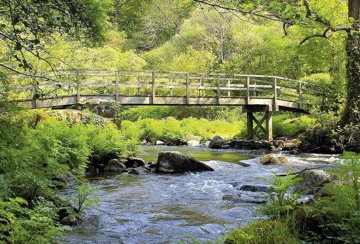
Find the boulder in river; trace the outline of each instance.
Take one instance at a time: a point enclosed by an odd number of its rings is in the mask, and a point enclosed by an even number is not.
[[[198,147],[200,144],[200,142],[195,140],[191,140],[187,141],[187,146],[192,147]]]
[[[134,168],[141,167],[145,165],[145,161],[143,159],[134,157],[128,157],[126,160],[125,164],[127,168]]]
[[[288,162],[288,158],[283,156],[278,156],[274,154],[267,154],[260,157],[260,163],[267,165],[272,164],[287,164]]]
[[[110,159],[104,166],[104,172],[113,172],[118,173],[122,172],[126,170],[126,166],[117,159]]]
[[[315,169],[313,170],[307,170],[301,173],[299,176],[301,179],[300,185],[299,185],[295,187],[295,191],[308,194],[313,194],[317,192],[323,185],[332,181],[335,180],[335,177],[327,172],[323,170],[319,170]]]
[[[212,138],[210,142],[208,147],[214,149],[218,149],[225,148],[227,145],[225,141],[222,137],[218,136],[216,136]]]
[[[156,167],[156,172],[163,173],[179,173],[190,172],[209,171],[213,171],[213,169],[209,166],[191,157],[185,155],[179,152],[174,151],[170,151],[168,152],[161,152],[159,153],[157,162]]]
[[[155,144],[158,145],[165,145],[167,144],[163,141],[157,140]]]
[[[260,150],[258,149],[272,150],[273,145],[271,142],[264,140],[259,141],[251,140],[232,140],[230,143],[230,147],[235,149],[246,150]]]
[[[285,142],[282,147],[283,150],[290,151],[298,148],[302,142],[298,139],[293,139],[289,141],[285,141]]]

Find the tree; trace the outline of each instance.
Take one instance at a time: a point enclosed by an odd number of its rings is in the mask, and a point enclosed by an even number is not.
[[[104,30],[106,25],[106,11],[107,1],[93,0],[73,0],[69,1],[49,0],[0,0],[0,40],[3,45],[7,46],[7,53],[2,53],[0,60],[0,67],[19,73],[18,67],[24,70],[31,70],[31,64],[27,61],[25,53],[29,53],[37,58],[43,59],[38,51],[43,49],[45,42],[51,39],[51,35],[55,33],[66,34],[71,37],[87,40],[90,43],[102,40]]]
[[[299,0],[295,1],[289,0],[282,1],[270,0],[252,0],[238,1],[234,0],[230,1],[224,0],[192,0],[195,2],[216,8],[231,11],[251,17],[254,21],[265,20],[281,22],[286,36],[290,27],[295,26],[299,26],[305,29],[309,34],[299,43],[302,44],[313,38],[327,38],[336,32],[345,32],[347,36],[346,41],[346,47],[347,63],[346,67],[347,79],[347,97],[345,109],[343,116],[343,123],[347,123],[352,122],[356,123],[360,122],[360,24],[360,1],[356,0],[348,0],[347,2],[343,0],[326,1],[308,0]]]

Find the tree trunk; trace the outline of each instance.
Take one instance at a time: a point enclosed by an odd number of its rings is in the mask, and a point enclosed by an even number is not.
[[[348,33],[346,44],[347,62],[346,68],[347,72],[347,100],[342,122],[345,124],[352,122],[356,124],[360,123],[360,35],[359,31],[360,13],[360,0],[348,0],[349,18],[353,18],[356,22],[354,24],[355,30]]]

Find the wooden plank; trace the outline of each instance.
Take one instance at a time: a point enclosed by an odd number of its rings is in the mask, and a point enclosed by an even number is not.
[[[266,113],[265,111],[266,123],[266,140],[271,141],[273,140],[273,129],[272,124],[273,126],[272,121],[272,113],[271,111],[267,111]]]
[[[246,93],[247,103],[251,102],[250,101],[250,77],[247,77],[246,84]]]
[[[254,139],[253,126],[253,113],[251,112],[247,112],[247,138],[248,140],[252,140]]]
[[[152,72],[152,104],[154,104],[155,100],[156,91],[155,88],[156,90],[155,85],[155,72]]]
[[[186,78],[185,76],[186,82],[186,104],[189,104],[190,90],[190,83],[189,76],[186,72]]]

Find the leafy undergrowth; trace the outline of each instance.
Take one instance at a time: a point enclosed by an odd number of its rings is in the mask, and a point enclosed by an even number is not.
[[[62,231],[63,227],[55,221],[58,217],[59,209],[65,207],[56,200],[57,190],[53,177],[57,176],[68,175],[74,176],[79,183],[84,181],[84,176],[86,167],[92,157],[101,157],[108,154],[123,156],[134,153],[136,146],[133,141],[124,139],[119,130],[111,123],[103,123],[99,124],[95,121],[90,123],[82,123],[62,118],[49,116],[43,119],[48,113],[41,111],[38,115],[34,112],[8,113],[0,117],[0,242],[11,243],[49,243],[51,238]]]

